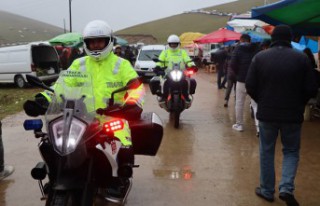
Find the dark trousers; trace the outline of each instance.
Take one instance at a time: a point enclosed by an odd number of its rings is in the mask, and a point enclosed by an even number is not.
[[[217,83],[218,89],[220,89],[224,87],[225,87],[225,85],[227,81],[227,80],[224,70],[223,72],[223,67],[218,65],[217,68]],[[223,81],[222,79],[223,77]]]
[[[174,83],[169,79],[166,79],[163,86],[163,98],[166,99],[167,99],[167,98],[169,94],[170,85]],[[188,81],[185,79],[184,79],[180,81],[180,85],[182,92],[183,96],[188,99],[189,99],[188,96]]]
[[[236,80],[234,80],[228,79],[227,84],[227,88],[225,92],[225,100],[228,101],[229,101],[230,95],[233,87],[235,92],[236,86]]]

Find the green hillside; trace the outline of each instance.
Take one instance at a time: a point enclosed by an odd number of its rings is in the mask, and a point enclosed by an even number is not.
[[[225,26],[227,21],[230,19],[230,16],[226,16],[212,15],[197,13],[184,13],[182,14],[176,15],[158,20],[141,24],[124,29],[116,32],[117,35],[134,34],[147,34],[152,35],[157,39],[159,43],[164,43],[169,35],[174,33],[179,35],[185,32],[194,32],[209,33],[220,28]],[[250,11],[252,7],[260,6],[264,5],[265,0],[241,0],[229,3],[217,6],[205,8],[202,10],[209,11],[216,10],[220,12],[238,14]],[[268,0],[269,3],[277,2],[277,0]]]
[[[52,25],[28,18],[10,13],[4,11],[0,11],[0,29],[1,27],[0,34],[0,46],[4,46],[8,44],[15,43],[19,43],[35,41],[45,41],[50,39],[55,36],[64,32],[63,29]]]

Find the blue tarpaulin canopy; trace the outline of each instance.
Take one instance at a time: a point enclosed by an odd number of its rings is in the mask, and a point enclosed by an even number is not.
[[[248,34],[251,38],[251,42],[255,43],[256,42],[262,42],[266,40],[271,40],[271,36],[267,34],[265,34],[258,32],[249,30],[247,31],[241,32],[244,34]]]
[[[302,51],[307,47],[304,45],[302,45],[298,43],[292,41],[291,44],[294,49],[301,51]]]
[[[311,39],[307,38],[304,36],[300,39],[299,44],[300,44],[304,45],[309,48],[310,48],[313,53],[317,53],[318,51],[318,42]]]

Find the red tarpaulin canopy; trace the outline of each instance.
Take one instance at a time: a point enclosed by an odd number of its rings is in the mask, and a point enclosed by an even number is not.
[[[241,33],[239,33],[223,28],[208,34],[202,37],[195,40],[193,41],[196,43],[202,43],[200,44],[209,43],[218,43],[230,41],[235,40],[239,40],[241,36]]]

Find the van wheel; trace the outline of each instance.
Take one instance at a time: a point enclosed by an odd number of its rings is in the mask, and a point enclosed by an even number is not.
[[[15,83],[17,87],[22,88],[24,88],[26,85],[26,83],[23,77],[21,76],[16,76],[14,80],[14,84]]]

